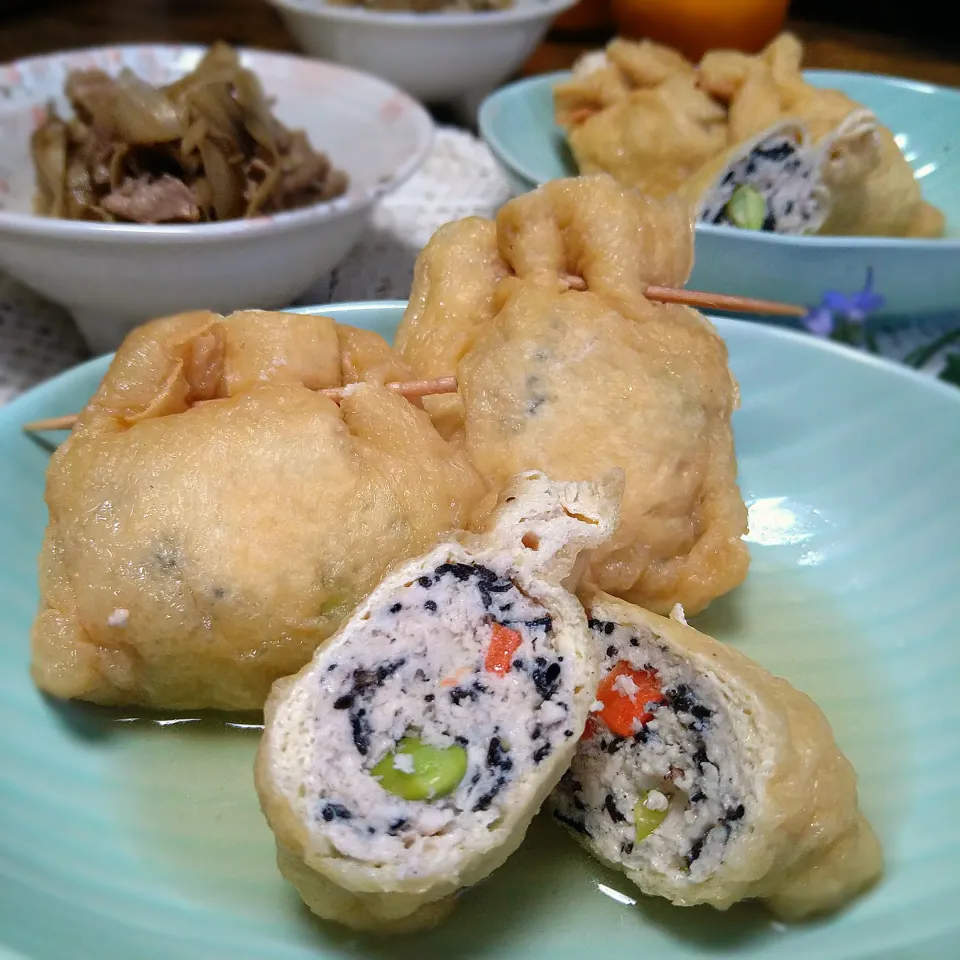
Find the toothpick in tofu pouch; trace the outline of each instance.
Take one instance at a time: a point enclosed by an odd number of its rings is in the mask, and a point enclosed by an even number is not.
[[[501,207],[494,223],[473,218],[444,226],[419,257],[414,288],[396,342],[418,376],[458,375],[460,396],[439,398],[444,432],[463,448],[493,491],[521,470],[538,469],[564,479],[597,480],[612,468],[624,468],[626,479],[620,526],[612,538],[590,554],[591,577],[602,589],[666,613],[678,602],[695,612],[738,585],[747,573],[746,509],[739,491],[731,418],[738,403],[738,387],[729,367],[726,346],[708,319],[689,307],[651,302],[644,295],[648,285],[683,286],[693,264],[693,230],[688,209],[677,201],[653,201],[602,175],[556,180]],[[460,263],[466,283],[456,285]]]
[[[441,439],[423,409],[383,388],[383,382],[412,379],[407,368],[376,333],[338,325],[326,317],[247,311],[224,318],[204,311],[155,321],[129,334],[72,433],[51,459],[46,495],[50,519],[40,560],[40,610],[32,630],[32,674],[39,688],[57,697],[162,708],[261,709],[273,680],[300,669],[393,563],[421,552],[463,522],[483,491],[478,477],[460,454]],[[317,390],[354,384],[339,406]]]

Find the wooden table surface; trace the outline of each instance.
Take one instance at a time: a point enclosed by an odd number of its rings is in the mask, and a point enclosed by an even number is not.
[[[234,44],[281,50],[295,50],[292,40],[267,0],[66,0],[27,0],[22,12],[0,15],[0,62],[57,50],[102,44],[159,41],[208,43],[220,38]],[[808,21],[791,21],[790,26],[807,43],[807,66],[858,70],[892,74],[960,87],[960,53],[955,42],[903,38]],[[551,40],[538,51],[527,72],[565,68],[585,48],[598,44]]]

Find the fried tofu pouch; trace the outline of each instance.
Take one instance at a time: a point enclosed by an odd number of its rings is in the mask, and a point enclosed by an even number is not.
[[[706,54],[699,67],[701,87],[727,106],[731,144],[742,144],[776,123],[788,121],[802,125],[816,149],[815,158],[830,201],[814,232],[826,235],[899,236],[941,236],[944,228],[943,214],[923,200],[919,184],[891,132],[869,111],[840,91],[815,87],[804,79],[801,67],[803,48],[795,36],[785,33],[777,37],[757,57],[730,51],[717,51]],[[685,193],[697,192],[694,186],[687,184]],[[702,171],[696,179],[704,182],[708,175]]]
[[[599,54],[588,54],[575,66],[573,78],[554,87],[554,111],[581,173],[608,172],[621,183],[660,197],[675,193],[695,206],[698,219],[724,224],[723,206],[741,182],[760,190],[768,199],[772,215],[762,229],[780,232],[842,235],[936,237],[944,232],[943,214],[923,200],[918,181],[891,133],[874,115],[840,91],[815,87],[804,79],[801,67],[803,48],[795,36],[783,32],[756,56],[729,50],[709,51],[696,67],[674,50],[646,41],[614,40]],[[784,127],[801,130],[789,135],[802,149],[785,152]]]
[[[635,44],[618,38],[610,42],[602,58],[587,57],[575,67],[572,80],[556,85],[554,95],[556,120],[565,131],[569,146],[581,174],[609,173],[620,183],[655,197],[664,197],[674,192],[682,182],[727,146],[726,110],[698,86],[696,68],[675,51],[647,40]]]
[[[694,612],[742,582],[748,567],[745,506],[738,490],[731,416],[739,398],[723,341],[703,315],[686,307],[653,303],[643,296],[648,283],[682,287],[691,269],[693,252],[691,222],[683,206],[646,199],[602,175],[554,181],[503,206],[493,226],[483,221],[449,225],[428,244],[417,267],[417,282],[397,342],[419,376],[459,375],[460,397],[442,411],[448,432],[462,444],[474,466],[494,491],[519,470],[540,469],[562,480],[596,480],[615,466],[625,469],[626,483],[620,525],[614,537],[590,553],[590,576],[606,590],[665,613],[677,602]],[[456,286],[458,260],[478,275],[467,285],[482,310],[449,314],[446,291]],[[479,254],[473,258],[464,237],[475,237]],[[452,236],[457,257],[448,257],[447,242]]]
[[[399,933],[430,928],[450,912],[457,894],[497,870],[521,843],[529,824],[571,760],[597,687],[596,656],[582,608],[566,587],[580,551],[605,539],[614,529],[622,477],[614,473],[600,484],[556,483],[539,472],[513,478],[482,535],[459,535],[393,570],[299,675],[277,682],[268,701],[254,776],[264,813],[276,836],[279,868],[315,914],[359,930]]]
[[[469,217],[445,224],[436,231],[417,258],[409,301],[394,341],[395,349],[419,378],[430,379],[455,375],[458,363],[469,350],[477,336],[494,317],[499,307],[498,287],[512,272],[500,253],[497,225],[494,221],[479,217]],[[447,438],[454,437],[463,426],[463,407],[458,394],[424,398],[424,403],[441,435]]]
[[[707,904],[722,910],[743,899],[760,898],[779,916],[792,922],[837,909],[873,884],[883,870],[880,844],[858,806],[855,771],[837,745],[827,719],[811,699],[732,648],[672,618],[663,618],[588,588],[581,593],[599,649],[604,650],[598,699],[574,761],[552,797],[554,814],[593,855],[622,871],[646,894],[664,897],[679,906]]]
[[[39,688],[57,697],[162,708],[261,709],[273,681],[299,669],[395,561],[422,552],[447,530],[461,526],[483,489],[465,458],[440,439],[425,411],[380,386],[384,381],[410,379],[409,371],[377,334],[338,325],[328,318],[250,311],[224,318],[205,311],[154,321],[128,335],[72,434],[53,456],[47,475],[48,526],[40,560],[40,609],[32,630],[32,675]],[[340,406],[316,390],[357,382]]]

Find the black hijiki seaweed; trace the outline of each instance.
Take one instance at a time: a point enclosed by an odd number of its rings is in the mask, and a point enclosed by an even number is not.
[[[352,737],[355,748],[363,756],[367,755],[373,733],[364,703],[398,670],[406,663],[406,658],[399,658],[380,665],[376,669],[355,668],[351,676],[351,689],[334,700],[333,708],[337,710],[348,710]]]
[[[556,693],[559,687],[561,668],[558,662],[548,662],[545,657],[536,657],[536,664],[531,674],[532,679],[539,695],[545,700],[550,700]]]
[[[352,819],[353,815],[349,809],[342,804],[335,802],[326,802],[321,809],[321,816],[324,821],[330,822],[336,819],[341,819],[345,820]]]
[[[349,689],[336,698],[333,709],[348,711],[352,738],[356,750],[364,757],[369,751],[373,734],[367,708],[372,697],[383,684],[406,663],[406,657],[401,657],[372,668],[359,667],[352,671]],[[449,575],[459,583],[474,582],[486,610],[490,610],[494,603],[494,596],[516,587],[512,580],[481,564],[457,563],[448,562],[438,565],[431,576],[422,575],[415,582],[425,590]],[[513,669],[528,672],[540,696],[545,700],[553,698],[559,689],[562,670],[559,660],[540,656],[531,664],[521,657],[512,662]],[[487,761],[488,769],[495,775],[493,784],[474,804],[474,811],[487,810],[508,781],[507,775],[514,765],[500,737],[494,737],[488,748]],[[460,684],[448,693],[454,705],[475,702],[490,690],[476,679],[472,684]],[[512,621],[531,630],[541,630],[549,634],[553,628],[552,616],[545,615],[526,621]],[[542,742],[536,748],[531,759],[538,764],[553,752],[550,742]],[[395,602],[388,609],[394,615],[403,609],[403,603]],[[414,677],[423,683],[428,679],[424,671],[418,668]],[[436,601],[426,600],[423,607],[433,612],[437,609]],[[436,694],[424,695],[424,703],[435,702]],[[466,738],[456,737],[456,743],[467,746]],[[503,610],[512,607],[511,603],[501,604]],[[479,783],[479,776],[475,775],[470,783]],[[541,740],[542,730],[532,739]],[[564,710],[568,710],[566,703],[558,703]],[[564,734],[572,737],[573,730]]]
[[[617,808],[614,798],[612,794],[607,794],[604,800],[603,807],[614,823],[625,823],[627,820],[626,816]]]
[[[726,810],[724,815],[718,820],[716,824],[707,829],[703,834],[694,841],[689,852],[684,856],[688,869],[700,857],[709,834],[718,827],[724,828],[728,840],[732,832],[730,824],[743,819],[746,813],[745,806],[741,803],[734,808]]]
[[[563,814],[558,811],[554,810],[553,817],[559,822],[574,831],[583,835],[590,837],[592,836],[589,832],[586,827],[585,821],[581,820],[576,820]]]

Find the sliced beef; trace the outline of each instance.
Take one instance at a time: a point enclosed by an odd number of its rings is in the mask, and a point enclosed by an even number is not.
[[[192,191],[181,181],[166,174],[154,180],[145,175],[133,179],[128,177],[120,186],[109,193],[102,202],[102,207],[110,213],[125,220],[141,223],[196,222],[200,219],[200,211]]]

